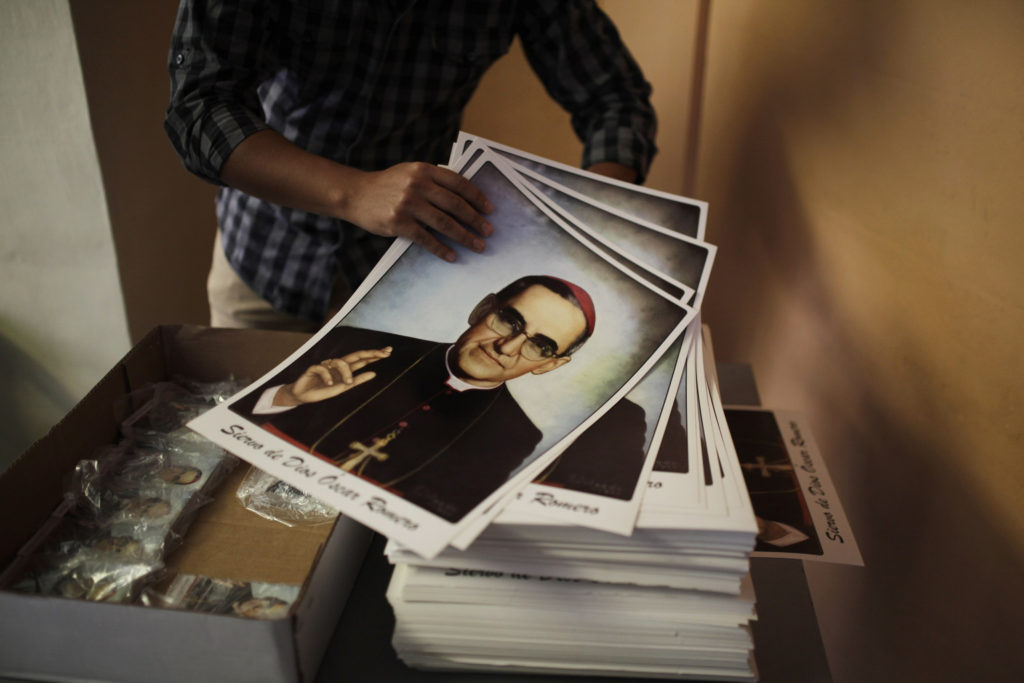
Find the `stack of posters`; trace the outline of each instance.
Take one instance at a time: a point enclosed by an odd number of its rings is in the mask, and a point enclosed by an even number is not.
[[[698,310],[716,250],[704,241],[706,204],[603,178],[464,135],[449,166],[471,180],[496,208],[487,217],[495,229],[482,254],[453,245],[460,257],[451,264],[399,238],[336,316],[289,358],[231,399],[191,421],[191,428],[270,474],[381,533],[423,559],[434,558],[450,544],[467,547],[534,480],[607,503],[610,513],[597,528],[613,525],[621,535],[631,531],[653,461],[653,445],[669,421],[671,385],[699,335]],[[572,454],[578,438],[606,438],[601,432],[623,439],[620,455],[601,462]],[[658,366],[651,381],[638,386]]]
[[[390,538],[389,558],[398,565],[390,594],[398,621],[395,642],[399,655],[412,665],[458,669],[508,665],[526,670],[749,679],[751,595],[742,582],[758,529],[721,405],[708,333],[700,325],[699,310],[717,250],[704,240],[707,204],[597,176],[462,133],[448,165],[478,186],[496,208],[487,217],[495,229],[483,254],[461,249],[453,264],[399,239],[337,315],[306,344],[246,390],[190,423],[191,427],[264,471]],[[538,625],[578,621],[572,629]]]
[[[584,470],[585,462],[618,459],[624,454],[621,433],[596,439],[585,433],[546,471],[511,501],[493,523],[472,540],[459,538],[435,558],[425,559],[396,544],[389,544],[388,555],[393,562],[436,567],[456,567],[732,593],[739,593],[757,528],[743,479],[743,473],[730,438],[707,349],[710,343],[706,329],[690,328],[682,341],[685,354],[675,360],[668,394],[662,393],[656,405],[666,419],[643,446],[646,465],[628,487],[630,507],[623,515],[614,496],[615,476],[597,482],[601,469]],[[586,471],[590,477],[583,485],[580,478],[553,478],[561,471]],[[657,378],[658,365],[638,388]],[[581,460],[570,469],[564,461],[573,455]],[[637,388],[623,400],[640,399]]]
[[[748,622],[755,618],[754,597],[748,578],[749,558],[758,529],[725,421],[710,360],[710,340],[691,327],[684,339],[685,359],[675,362],[671,417],[651,446],[653,463],[638,493],[639,508],[629,532],[599,522],[604,503],[592,491],[587,503],[575,502],[572,507],[549,504],[581,494],[566,483],[552,484],[540,477],[464,550],[453,545],[430,561],[391,543],[387,554],[396,567],[388,595],[396,616],[394,647],[405,663],[422,668],[521,671],[601,675],[700,678],[704,680],[750,680],[755,676]],[[595,441],[588,446],[590,456],[601,457],[618,444]],[[574,525],[570,512],[587,517]]]
[[[746,625],[753,615],[750,595],[734,595],[484,571],[457,569],[441,570],[397,564],[388,593],[397,618],[393,644],[400,657],[410,666],[432,669],[562,673],[629,677],[684,677],[705,680],[752,680],[751,644]]]

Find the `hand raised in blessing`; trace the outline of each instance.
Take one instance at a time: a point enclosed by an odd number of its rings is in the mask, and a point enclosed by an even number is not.
[[[340,358],[328,359],[309,367],[295,382],[282,386],[275,395],[273,403],[277,406],[293,406],[320,401],[336,396],[372,379],[377,375],[371,370],[360,372],[366,366],[390,355],[393,347],[388,346],[380,349],[363,350],[350,353]]]

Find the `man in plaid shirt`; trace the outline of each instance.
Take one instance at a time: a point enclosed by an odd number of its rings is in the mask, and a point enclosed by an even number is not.
[[[220,232],[209,283],[212,325],[316,330],[364,277],[395,236],[408,237],[441,258],[454,261],[456,253],[434,237],[437,232],[474,251],[482,251],[492,228],[485,216],[493,207],[467,179],[434,164],[444,161],[459,128],[462,111],[486,69],[505,52],[518,34],[530,63],[552,97],[571,113],[574,130],[585,144],[583,167],[628,181],[642,181],[654,152],[655,116],[649,102],[650,88],[609,20],[591,0],[324,0],[320,2],[283,2],[279,0],[182,0],[170,48],[171,99],[164,125],[187,170],[221,186],[216,203]]]

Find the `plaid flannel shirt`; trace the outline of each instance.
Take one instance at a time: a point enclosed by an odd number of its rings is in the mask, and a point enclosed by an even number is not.
[[[221,166],[244,137],[269,127],[308,151],[363,170],[379,170],[403,161],[444,162],[459,128],[462,111],[487,67],[507,51],[515,35],[520,36],[529,61],[550,94],[571,113],[574,130],[585,144],[583,166],[608,159],[636,169],[643,178],[654,152],[655,117],[649,102],[650,88],[607,17],[590,0],[417,0],[325,0],[321,2],[286,2],[282,0],[182,0],[168,57],[172,92],[164,126],[187,170],[218,185]],[[218,192],[217,211],[226,257],[244,282],[278,309],[316,322],[324,318],[335,278],[344,276],[354,289],[391,242],[343,221],[271,204],[225,186]]]

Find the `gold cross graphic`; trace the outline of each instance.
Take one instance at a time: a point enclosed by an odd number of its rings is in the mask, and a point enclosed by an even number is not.
[[[763,456],[756,457],[757,464],[747,463],[740,463],[743,469],[759,471],[763,478],[769,478],[773,472],[791,471],[793,466],[786,464],[768,464]]]
[[[353,452],[340,466],[343,471],[351,471],[356,468],[362,466],[367,459],[372,457],[381,463],[389,458],[388,454],[380,450],[384,446],[391,442],[397,435],[397,431],[388,434],[384,437],[374,437],[372,445],[368,446],[358,441],[350,442],[349,447]]]

